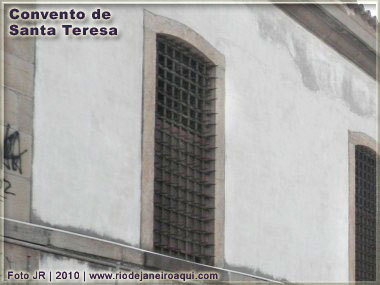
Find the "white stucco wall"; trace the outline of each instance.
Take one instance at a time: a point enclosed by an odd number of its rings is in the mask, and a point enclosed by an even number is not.
[[[124,27],[117,40],[85,37],[74,39],[59,36],[55,39],[38,39],[36,45],[36,60],[34,142],[33,189],[32,205],[34,218],[55,226],[72,229],[122,241],[135,246],[139,244],[141,149],[142,39],[142,13],[140,9],[124,6],[124,9],[112,9],[113,21],[109,24],[105,23],[101,25],[114,26],[116,21],[118,26]],[[98,6],[77,6],[77,10],[90,11]]]
[[[361,131],[376,139],[376,120],[375,81],[354,65],[296,23],[277,8],[264,5],[236,6],[165,6],[144,7],[151,12],[180,21],[198,32],[226,57],[226,148],[225,261],[227,267],[269,277],[294,281],[348,281],[348,130]],[[140,191],[142,70],[142,9],[133,5],[112,10],[113,24],[118,26],[122,34],[119,40],[37,40],[35,107],[35,135],[33,185],[33,208],[35,216],[45,222],[56,226],[77,228],[137,245],[139,240]]]

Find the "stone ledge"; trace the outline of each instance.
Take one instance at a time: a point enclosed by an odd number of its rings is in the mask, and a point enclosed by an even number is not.
[[[37,225],[8,219],[4,219],[4,234],[6,243],[16,244],[41,251],[53,253],[95,263],[116,267],[126,270],[153,270],[176,271],[215,272],[219,274],[219,281],[230,281],[238,279],[247,281],[266,282],[271,282],[271,280],[216,267],[208,266],[152,252],[121,244],[91,237]],[[276,283],[281,283],[276,281],[272,281]]]

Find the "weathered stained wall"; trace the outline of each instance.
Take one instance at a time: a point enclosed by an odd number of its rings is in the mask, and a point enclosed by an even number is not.
[[[44,271],[48,274],[52,271],[52,278],[53,282],[62,282],[62,279],[66,277],[56,273],[58,272],[63,272],[72,273],[71,282],[76,282],[83,283],[87,280],[83,278],[84,272],[88,274],[94,272],[111,272],[116,270],[110,267],[103,266],[85,261],[82,261],[74,258],[66,257],[55,254],[41,252],[39,262],[39,270]],[[101,281],[108,283],[118,283],[115,281]],[[75,272],[78,272],[78,275],[73,276]]]
[[[51,280],[54,282],[61,282],[67,278],[71,282],[81,282],[85,281],[83,277],[84,273],[97,272],[108,272],[115,271],[115,268],[72,258],[56,254],[49,253],[10,243],[5,243],[6,256],[4,260],[5,272],[5,280],[12,280],[14,274],[18,272],[28,272],[31,276],[35,274],[36,271],[45,273],[41,279],[41,281],[50,281],[50,271],[51,273]],[[63,272],[70,274],[68,277],[59,274]],[[79,271],[79,279],[74,273]]]
[[[178,20],[198,32],[226,57],[226,166],[225,259],[227,267],[273,278],[294,281],[348,281],[348,130],[363,132],[376,138],[376,118],[375,81],[275,7],[263,5],[239,6],[165,6],[144,7],[151,12]],[[118,26],[122,34],[118,40],[76,39],[37,40],[36,62],[35,115],[35,152],[33,176],[33,220],[59,227],[119,240],[135,245],[139,243],[141,115],[142,83],[142,8],[135,6],[115,6],[111,9],[113,16],[113,24]]]
[[[35,70],[35,42],[34,38],[15,39],[4,34],[4,90],[4,120],[3,124],[4,130],[3,152],[4,180],[4,197],[0,197],[4,204],[4,214],[6,217],[23,221],[30,221],[30,208],[32,177],[33,135],[34,78]],[[8,25],[7,18],[5,18],[5,25]]]

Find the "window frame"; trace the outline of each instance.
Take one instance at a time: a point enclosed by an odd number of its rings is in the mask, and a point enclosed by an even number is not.
[[[224,267],[224,236],[225,192],[224,188],[225,180],[225,57],[201,36],[187,26],[176,21],[165,17],[156,15],[144,9],[143,22],[144,31],[143,52],[143,80],[142,143],[141,212],[140,235],[140,247],[146,250],[153,251],[154,247],[154,234],[153,234],[154,222],[154,147],[156,92],[156,40],[157,34],[166,34],[177,38],[197,48],[199,52],[203,53],[214,65],[212,72],[214,80],[216,103],[216,122],[215,131],[216,137],[215,144],[216,148],[215,153],[215,213],[214,236],[214,266],[220,267]]]
[[[349,281],[356,281],[356,214],[355,216],[356,210],[356,145],[364,146],[370,149],[375,152],[376,156],[376,166],[378,154],[377,149],[377,144],[376,140],[362,132],[355,132],[349,131],[348,133],[349,141],[348,145],[349,161],[349,194],[348,201],[349,205],[348,212],[348,247],[349,269]],[[378,183],[376,183],[376,196],[377,204],[379,201],[379,196]],[[376,217],[378,220],[378,203],[377,208]],[[376,178],[379,170],[377,166],[376,171]],[[378,234],[376,234],[376,240],[379,240]],[[379,268],[379,264],[376,263],[376,268]],[[376,248],[376,252],[378,253],[378,248]],[[378,263],[378,255],[376,259]],[[376,224],[379,224],[377,219]],[[378,229],[375,231],[378,232]]]

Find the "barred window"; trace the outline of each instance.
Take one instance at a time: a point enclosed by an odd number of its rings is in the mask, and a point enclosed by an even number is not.
[[[202,54],[193,47],[177,38],[167,35],[157,34],[156,87],[155,140],[154,206],[154,248],[157,252],[200,263],[213,265],[214,261],[214,235],[215,149],[215,95],[210,71],[213,67],[212,63]]]
[[[355,217],[356,222],[355,229],[356,232],[355,237],[355,269],[356,281],[375,281],[376,277],[376,153],[369,148],[361,145],[356,145],[355,150],[355,188],[355,205],[356,210]]]

